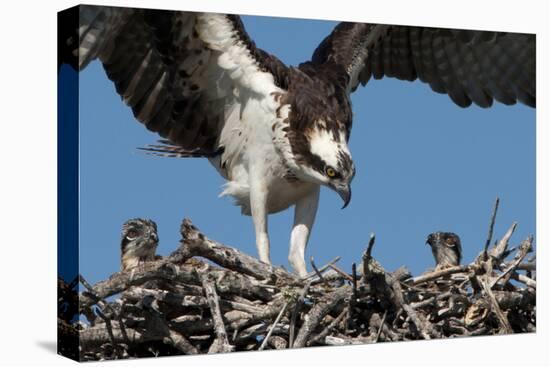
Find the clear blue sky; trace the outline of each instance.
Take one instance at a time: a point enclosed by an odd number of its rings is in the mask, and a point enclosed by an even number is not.
[[[470,261],[481,249],[485,241],[490,213],[496,195],[500,196],[501,204],[495,229],[495,236],[501,236],[513,220],[520,224],[512,241],[517,242],[535,231],[535,110],[521,105],[508,107],[500,104],[486,110],[474,106],[467,109],[456,107],[446,95],[435,94],[426,84],[385,79],[371,82],[353,94],[354,125],[349,144],[358,170],[353,183],[353,198],[347,209],[341,210],[341,201],[337,194],[326,188],[322,189],[320,208],[306,254],[308,264],[311,255],[319,266],[339,255],[341,267],[350,271],[352,262],[359,262],[371,231],[377,234],[374,256],[390,271],[404,264],[416,275],[433,266],[433,260],[425,239],[430,232],[441,230],[455,232],[461,236],[465,261]],[[119,269],[119,247],[121,224],[131,217],[147,217],[157,222],[160,239],[159,253],[165,255],[176,249],[179,239],[179,226],[183,217],[189,217],[209,237],[255,255],[254,232],[250,217],[242,216],[230,198],[217,198],[224,181],[206,159],[172,159],[146,156],[135,149],[158,140],[157,135],[148,131],[134,119],[130,109],[124,105],[98,62],[94,62],[80,74],[80,259],[81,273],[91,282],[102,280]],[[323,21],[297,20],[261,17],[243,17],[247,30],[258,46],[276,55],[286,64],[295,65],[309,58],[315,48],[336,23]],[[287,266],[288,246],[293,210],[270,216],[269,229],[273,264]]]

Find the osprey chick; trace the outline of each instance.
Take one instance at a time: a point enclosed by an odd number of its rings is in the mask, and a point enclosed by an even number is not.
[[[462,257],[462,251],[461,242],[459,236],[451,232],[436,232],[431,234],[427,237],[426,244],[430,245],[436,264],[436,269],[453,266],[460,265]]]
[[[123,224],[121,244],[121,270],[126,271],[148,261],[152,261],[156,259],[156,250],[158,243],[157,227],[155,222],[147,219],[136,218],[129,220]]]

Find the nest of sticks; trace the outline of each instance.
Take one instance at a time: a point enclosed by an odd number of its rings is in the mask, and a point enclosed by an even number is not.
[[[348,273],[336,265],[338,258],[319,268],[311,261],[315,271],[304,280],[280,267],[268,265],[238,250],[207,238],[188,220],[183,220],[181,247],[170,256],[143,264],[129,271],[115,273],[108,279],[91,286],[82,276],[70,284],[59,282],[59,349],[81,360],[106,360],[139,357],[305,347],[327,345],[342,345],[469,336],[534,332],[536,327],[536,288],[534,256],[527,258],[534,244],[531,236],[514,248],[508,244],[517,224],[512,225],[503,237],[490,246],[496,211],[495,207],[486,244],[479,256],[471,264],[439,268],[414,277],[404,267],[390,273],[372,257],[375,240],[372,235],[360,261]],[[78,294],[74,287],[80,282],[84,291]],[[74,324],[75,314],[82,320]]]

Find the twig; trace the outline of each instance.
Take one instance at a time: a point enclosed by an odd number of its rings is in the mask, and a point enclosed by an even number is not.
[[[460,266],[455,266],[433,271],[428,273],[423,274],[417,277],[406,280],[405,279],[405,283],[412,285],[417,285],[423,283],[449,275],[462,272],[467,272],[473,269],[472,265],[458,265]]]
[[[536,280],[530,278],[522,274],[518,274],[514,272],[511,276],[512,278],[513,279],[527,285],[528,286],[535,289],[537,288]]]
[[[448,291],[422,301],[416,303],[412,303],[411,306],[414,309],[418,309],[424,307],[428,305],[434,304],[438,301],[440,301],[450,297],[453,293],[449,291]]]
[[[352,265],[352,280],[353,298],[353,302],[356,302],[358,298],[357,291],[357,278],[356,265],[354,262]]]
[[[385,310],[376,335],[374,341],[374,343],[377,343],[379,339],[384,326],[387,315],[387,310]]]
[[[107,308],[110,314],[112,315],[116,314],[108,302],[104,302],[103,298],[99,297],[95,292],[93,287],[89,283],[82,275],[78,275],[78,279],[84,286],[88,291],[89,293],[96,301],[99,305],[101,303],[102,307]],[[96,312],[99,317],[103,319],[106,325],[107,331],[112,342],[113,348],[118,351],[117,345],[115,341],[113,333],[112,328],[111,318],[105,315],[100,308],[96,308]],[[122,321],[122,315],[119,320],[120,329],[123,337],[126,343],[128,341],[128,337],[124,323],[120,321]]]
[[[319,270],[315,265],[313,256],[310,257],[310,262],[312,267],[319,278],[324,283],[326,287],[330,287],[330,286]]]
[[[524,270],[530,272],[532,272],[536,270],[536,264],[527,262],[523,262],[525,263],[520,263],[516,268],[516,270]],[[512,265],[513,261],[509,262],[504,262],[499,265],[500,268],[503,269],[507,268]]]
[[[92,296],[98,300],[99,300],[103,299],[98,295],[96,293],[93,287],[93,286],[90,285],[82,275],[79,275],[79,280],[84,286]]]
[[[232,322],[227,326],[231,329],[241,329],[249,326],[262,320],[271,319],[277,315],[280,309],[286,300],[282,297],[279,297],[272,302],[272,303],[261,309],[261,311],[256,313],[252,313],[250,318]]]
[[[507,254],[507,250],[509,241],[515,230],[517,226],[517,222],[514,222],[510,227],[505,234],[499,241],[497,245],[490,251],[490,255],[500,261],[501,261],[505,258]]]
[[[289,282],[297,282],[298,278],[294,275],[281,268],[277,268],[263,262],[232,247],[226,246],[219,243],[208,238],[198,230],[188,218],[183,220],[180,230],[183,238],[181,247],[188,249],[191,254],[206,258],[225,268],[260,279],[267,279],[280,278]]]
[[[375,243],[375,234],[373,233],[371,233],[370,236],[366,252],[366,254],[368,257],[372,257],[371,252],[372,254],[372,249]]]
[[[508,276],[514,271],[527,255],[531,249],[532,240],[534,239],[530,236],[521,243],[519,250],[518,256],[510,266],[503,272],[493,280],[489,286],[491,289],[502,279]]]
[[[301,305],[304,301],[305,297],[307,294],[311,285],[311,279],[305,285],[301,291],[295,305],[291,318],[289,333],[289,342],[288,347],[293,349],[294,343],[295,331],[296,323],[299,312]]]
[[[111,344],[113,348],[117,353],[118,355],[118,344],[116,343],[114,335],[112,326],[111,319],[104,314],[99,307],[97,309],[96,307],[96,312],[100,318],[104,320],[106,326],[107,332],[111,341]]]
[[[100,346],[106,343],[112,342],[111,337],[108,332],[106,324],[99,324],[96,326],[84,329],[79,332],[81,348],[84,350],[89,350],[95,347]],[[128,338],[133,343],[141,343],[149,341],[158,340],[163,338],[150,332],[140,332],[128,327]],[[116,343],[123,343],[125,342],[121,332],[119,322],[113,322],[111,331]]]
[[[286,302],[277,316],[273,324],[270,328],[268,333],[264,339],[260,347],[259,346],[259,350],[263,350],[267,344],[268,341],[275,328],[279,322],[282,316],[286,310],[288,305],[288,302]]]
[[[216,335],[216,339],[207,353],[230,352],[235,348],[230,345],[228,339],[218,301],[218,297],[215,286],[206,276],[203,276],[202,282],[211,312]]]
[[[488,283],[479,277],[478,276],[478,280],[489,300],[491,305],[491,310],[494,312],[504,329],[504,333],[512,333],[513,331],[507,318],[502,311]]]
[[[347,273],[335,265],[331,264],[330,267],[331,268],[346,279],[350,281],[351,282],[353,282],[353,278]]]
[[[483,252],[483,260],[487,262],[487,251],[492,239],[495,222],[500,199],[497,197],[496,199],[490,221],[489,229]]]
[[[183,336],[179,333],[171,329],[168,329],[168,336],[163,338],[163,342],[171,345],[185,354],[190,354],[190,355],[199,353],[197,349]]]
[[[372,257],[372,255],[371,255],[373,247],[375,243],[375,234],[371,232],[370,236],[366,251],[363,253],[362,260],[362,265],[363,269],[362,276],[362,283],[366,283],[370,275],[370,272],[369,265],[371,261]]]
[[[338,256],[336,257],[325,265],[318,269],[319,272],[322,273],[326,270],[332,265],[339,261],[341,258],[342,257]],[[318,272],[314,271],[310,273],[302,280],[306,281],[317,275],[317,273]]]
[[[348,327],[352,329],[356,329],[356,324],[354,321],[356,311],[355,307],[358,299],[357,294],[357,276],[356,272],[355,263],[353,263],[352,266],[352,280],[351,284],[352,288],[352,294],[350,298],[349,299],[348,305],[349,313],[350,317],[348,321]]]

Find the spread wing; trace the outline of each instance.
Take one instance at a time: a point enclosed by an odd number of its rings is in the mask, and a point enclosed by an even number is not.
[[[97,58],[102,62],[108,77],[114,82],[116,90],[126,104],[131,107],[135,117],[151,131],[156,132],[170,143],[179,146],[179,155],[211,155],[218,151],[221,132],[232,113],[244,99],[238,96],[255,94],[262,95],[269,93],[269,87],[283,87],[287,68],[276,58],[257,48],[247,34],[239,17],[230,15],[94,6],[79,6],[80,18],[78,39],[59,43],[63,45],[76,45],[78,49],[65,54],[77,55],[78,69],[83,69],[91,61]]]
[[[364,86],[371,77],[378,80],[385,76],[410,81],[418,79],[427,84],[436,92],[448,94],[455,104],[465,108],[473,102],[482,107],[490,107],[495,100],[508,105],[514,104],[518,101],[535,108],[536,103],[535,72],[535,35],[514,33],[460,30],[422,27],[378,25],[355,23],[340,23],[334,30],[319,46],[312,57],[312,63],[323,64],[332,63],[341,66],[347,75],[348,91],[354,91],[360,82]]]

